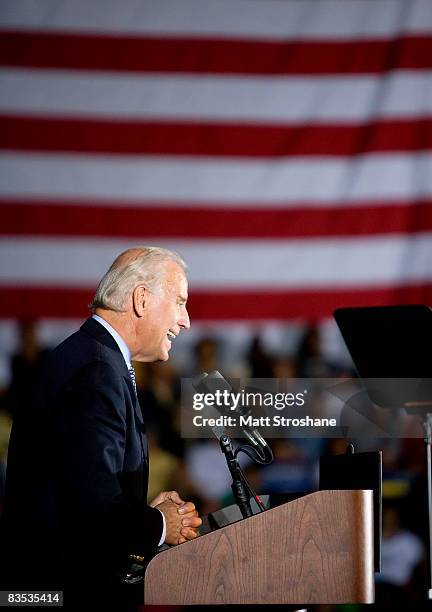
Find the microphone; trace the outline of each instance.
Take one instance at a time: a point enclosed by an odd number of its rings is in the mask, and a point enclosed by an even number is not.
[[[213,427],[212,431],[219,440],[222,452],[225,456],[233,481],[231,488],[236,502],[244,518],[251,516],[253,513],[249,499],[253,498],[262,513],[266,509],[261,499],[254,491],[245,477],[237,460],[238,452],[245,452],[255,463],[266,464],[273,462],[273,452],[257,429],[246,426],[240,426],[243,432],[254,448],[244,445],[239,446],[234,452],[230,439],[221,427]],[[233,410],[232,387],[219,371],[215,370],[209,373],[203,373],[191,383],[196,391],[217,396],[217,392],[224,394],[224,398],[231,398],[231,406],[229,401],[222,405],[216,402],[216,409],[223,417],[228,412],[243,416],[250,413],[250,410],[245,409],[236,402]]]
[[[193,387],[200,393],[207,393],[215,395],[218,390],[221,393],[230,394],[233,392],[233,388],[219,371],[215,370],[209,373],[203,373],[192,382]],[[251,443],[255,447],[260,447],[268,454],[270,448],[264,439],[256,428],[252,428],[248,426],[240,426],[245,436]],[[244,416],[251,412],[244,407],[240,407],[239,403],[232,409],[232,401],[230,405],[223,405],[216,404],[216,408],[220,414],[225,415],[226,413]]]

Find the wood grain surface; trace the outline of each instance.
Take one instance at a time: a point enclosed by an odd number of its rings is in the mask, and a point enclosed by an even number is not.
[[[374,599],[373,566],[373,519],[371,491],[319,491],[223,528],[161,553],[150,562],[145,576],[145,604],[266,604],[287,603],[302,604],[325,603],[371,603]]]

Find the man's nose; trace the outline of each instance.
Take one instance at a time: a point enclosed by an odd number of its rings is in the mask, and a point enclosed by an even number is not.
[[[185,306],[184,308],[181,317],[178,323],[181,328],[185,329],[189,329],[190,327],[190,320],[188,312]]]

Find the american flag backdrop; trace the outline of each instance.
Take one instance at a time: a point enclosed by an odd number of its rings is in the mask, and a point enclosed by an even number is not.
[[[179,251],[189,263],[192,320],[286,320],[327,317],[339,306],[419,302],[432,304],[432,0],[92,0],[2,0],[0,10],[0,317],[83,317],[98,279],[121,250],[137,244],[159,244]]]

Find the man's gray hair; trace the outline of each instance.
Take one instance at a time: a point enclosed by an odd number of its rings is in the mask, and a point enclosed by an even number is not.
[[[130,249],[120,254],[100,281],[93,300],[89,307],[94,312],[98,307],[119,312],[124,312],[126,300],[138,285],[144,285],[149,291],[157,293],[161,291],[165,275],[164,264],[169,261],[174,261],[186,272],[186,265],[183,259],[177,253],[161,247],[146,246]]]

